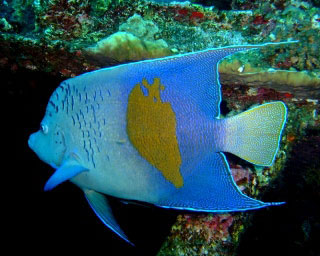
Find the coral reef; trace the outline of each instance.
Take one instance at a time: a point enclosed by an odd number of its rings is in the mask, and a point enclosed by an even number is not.
[[[225,60],[219,65],[219,69],[221,81],[224,85],[237,84],[243,84],[255,87],[259,87],[262,85],[276,90],[280,92],[294,92],[295,97],[306,98],[320,98],[320,76],[313,73],[308,73],[303,71],[285,70],[279,70],[267,68],[266,69],[253,67],[248,63],[243,64],[238,60],[231,62]]]
[[[96,45],[86,49],[86,52],[91,58],[102,59],[106,57],[113,59],[120,62],[141,60],[145,59],[156,58],[171,55],[172,53],[167,44],[164,40],[160,39],[155,40],[154,37],[159,29],[153,22],[143,20],[140,15],[135,14],[127,20],[128,21],[119,27],[119,32],[115,33],[104,39],[96,43]]]
[[[168,44],[167,48],[172,49],[174,53],[188,52],[213,47],[236,44],[252,43],[260,43],[264,41],[284,41],[290,38],[299,39],[299,44],[288,49],[284,47],[275,52],[267,49],[263,50],[263,56],[258,60],[263,62],[265,66],[296,71],[309,70],[319,77],[319,32],[319,9],[314,7],[309,3],[294,1],[277,1],[273,4],[265,1],[233,1],[231,5],[234,10],[228,11],[221,11],[216,8],[187,3],[171,3],[166,5],[136,1],[106,1],[98,0],[93,3],[86,1],[46,0],[42,1],[28,1],[16,8],[15,15],[12,14],[12,5],[2,9],[3,17],[0,22],[1,38],[0,42],[11,40],[23,46],[23,37],[31,37],[38,46],[42,43],[46,46],[54,46],[58,45],[71,52],[80,51],[100,41],[118,31],[120,25],[136,13],[151,24],[156,24],[157,32],[145,37],[137,36],[142,42],[147,41],[149,45],[162,38],[156,47],[166,48],[164,41]],[[97,64],[105,66],[112,65],[117,62],[96,62],[92,61],[91,65]],[[125,32],[131,33],[135,31],[134,26],[128,30],[129,23]],[[21,20],[28,20],[28,26],[24,26]],[[62,67],[51,67],[58,70]],[[150,56],[160,56],[158,53]],[[18,16],[23,18],[12,18]],[[78,73],[72,70],[72,73]]]
[[[29,68],[25,63],[32,63],[36,70],[48,69],[69,76],[81,73],[78,63],[73,63],[79,56],[69,59],[68,68],[61,66],[59,61],[49,61],[49,68],[41,61],[46,58],[57,59],[61,56],[48,49],[63,49],[70,57],[77,53],[85,64],[82,72],[104,66],[114,65],[121,62],[165,56],[175,53],[181,53],[234,44],[255,44],[267,41],[285,41],[292,38],[300,41],[294,46],[285,46],[275,49],[271,46],[261,50],[261,54],[251,53],[236,57],[241,59],[239,65],[225,67],[237,70],[244,65],[244,71],[220,76],[225,84],[233,81],[258,87],[262,84],[271,84],[281,91],[286,91],[298,97],[318,97],[317,90],[320,72],[319,25],[320,10],[308,2],[292,1],[277,1],[273,4],[268,1],[234,1],[228,3],[234,10],[220,10],[215,7],[206,7],[186,2],[179,2],[166,4],[138,1],[107,1],[97,0],[92,4],[87,1],[45,0],[43,1],[27,1],[22,4],[20,0],[0,10],[3,15],[0,21],[0,46],[7,53],[11,50],[9,44],[17,45],[20,49],[33,47],[32,51],[37,52],[39,48],[44,49],[35,56],[24,54],[24,61],[18,61],[20,57],[11,51],[9,61],[4,61],[8,54],[0,54],[3,63]],[[287,70],[291,72],[281,72],[277,70]],[[222,64],[221,71],[226,74]]]
[[[230,214],[216,214],[218,215],[210,214],[203,215],[195,214],[186,214],[177,216],[177,221],[171,230],[170,240],[167,240],[158,254],[158,256],[167,255],[223,255],[229,255],[234,249],[233,245],[236,241],[237,238],[235,234],[243,228],[241,222],[238,217],[235,217]]]

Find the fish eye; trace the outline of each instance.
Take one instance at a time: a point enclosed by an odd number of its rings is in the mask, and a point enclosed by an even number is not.
[[[40,127],[41,131],[45,134],[49,133],[48,132],[48,126],[47,125],[41,124]]]

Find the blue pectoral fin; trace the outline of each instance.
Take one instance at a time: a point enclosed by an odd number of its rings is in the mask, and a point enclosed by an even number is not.
[[[215,153],[206,157],[196,165],[192,174],[188,177],[185,180],[184,186],[169,194],[160,199],[156,205],[166,208],[182,209],[195,211],[210,212],[219,212],[242,211],[261,208],[273,205],[279,205],[283,203],[266,203],[249,197],[241,192],[235,183],[231,174],[227,161],[222,153]]]
[[[115,219],[113,215],[107,199],[105,196],[93,190],[90,190],[86,189],[85,191],[84,189],[85,196],[89,204],[95,213],[105,225],[122,238],[130,244],[134,246],[135,245],[131,242],[129,240],[125,234],[121,229]]]
[[[75,162],[71,161],[73,162],[66,162],[59,167],[55,172],[48,180],[45,185],[44,190],[47,191],[52,189],[63,182],[79,174],[80,173],[89,170]]]

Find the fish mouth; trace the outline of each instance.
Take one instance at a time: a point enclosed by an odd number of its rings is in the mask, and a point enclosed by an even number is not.
[[[35,137],[36,133],[34,133],[30,135],[28,140],[28,144],[29,148],[30,148],[34,151],[33,147],[34,148],[35,141]]]

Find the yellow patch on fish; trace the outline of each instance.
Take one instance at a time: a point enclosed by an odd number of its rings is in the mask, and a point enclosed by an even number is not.
[[[127,130],[130,141],[144,158],[155,167],[162,172],[164,177],[178,188],[183,186],[183,178],[180,172],[181,158],[176,135],[176,117],[169,102],[162,102],[160,95],[160,90],[164,90],[164,86],[160,82],[160,78],[154,78],[153,84],[149,84],[147,80],[143,79],[142,84],[138,83],[132,90],[129,95],[127,111]],[[143,86],[149,93],[145,96],[141,88]]]

